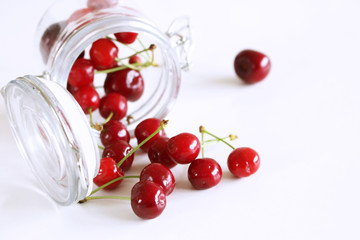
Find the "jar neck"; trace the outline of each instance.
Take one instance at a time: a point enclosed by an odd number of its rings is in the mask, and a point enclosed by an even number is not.
[[[74,62],[84,49],[90,46],[95,41],[100,38],[119,32],[137,32],[143,36],[147,36],[158,46],[156,50],[159,56],[162,60],[162,65],[156,70],[160,71],[159,79],[150,83],[156,85],[155,93],[150,96],[147,102],[139,103],[130,114],[134,121],[127,123],[129,132],[133,133],[135,127],[141,120],[151,117],[156,117],[161,119],[165,117],[174,103],[178,93],[180,85],[180,67],[176,53],[171,44],[168,37],[140,14],[134,10],[123,7],[116,7],[118,8],[109,9],[95,13],[90,16],[86,17],[75,23],[67,26],[59,37],[50,53],[46,71],[49,75],[51,80],[57,82],[66,88],[69,72]]]

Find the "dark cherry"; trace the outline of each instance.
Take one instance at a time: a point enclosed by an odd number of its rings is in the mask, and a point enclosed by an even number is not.
[[[114,64],[115,58],[117,57],[118,53],[118,49],[116,45],[109,39],[105,38],[102,38],[94,41],[90,50],[90,57],[96,67],[100,66],[102,68],[109,68],[113,66]]]
[[[94,71],[95,69],[93,64],[90,60],[82,58],[78,58],[74,63],[70,71],[68,78],[68,82],[71,86],[79,88],[84,86],[88,86],[92,84],[94,79]]]
[[[236,74],[245,82],[250,84],[258,82],[262,80],[267,76],[269,72],[271,67],[271,63],[269,58],[264,54],[260,52],[252,50],[243,50],[235,57],[234,66]]]
[[[84,9],[79,9],[72,13],[70,17],[67,19],[67,23],[69,23],[77,20],[87,14],[91,12],[91,9],[87,8],[82,8]]]
[[[62,22],[55,23],[50,25],[44,32],[41,38],[40,43],[40,50],[42,58],[45,63],[48,61],[49,54],[52,48],[60,33],[64,28],[66,26],[66,22],[64,21],[60,21]]]
[[[100,97],[97,91],[91,86],[86,86],[78,89],[73,95],[76,100],[77,101],[84,112],[86,114],[90,113],[89,112],[90,107],[92,111],[94,111],[99,107],[100,103]]]
[[[140,181],[150,180],[160,185],[163,189],[166,195],[169,195],[174,190],[175,186],[175,179],[170,169],[163,165],[159,163],[152,163],[143,168],[141,172],[140,177]]]
[[[120,140],[121,140],[125,141],[129,143],[130,139],[130,135],[125,125],[120,122],[116,120],[111,120],[103,126],[103,130],[101,131],[100,136],[101,141],[104,146],[107,146]]]
[[[200,151],[201,147],[199,139],[194,135],[190,133],[181,133],[169,139],[168,143],[167,144],[167,152],[173,161],[174,161],[180,164],[187,164],[191,162],[196,159]]]
[[[171,168],[177,165],[177,163],[171,159],[166,150],[167,143],[170,139],[167,137],[158,137],[153,141],[148,150],[148,155],[150,162],[155,163],[160,163],[169,168]]]
[[[222,170],[220,166],[214,159],[210,158],[200,158],[195,160],[189,165],[188,172],[188,178],[194,188],[199,190],[211,188],[219,183],[222,177]]]
[[[130,32],[118,32],[120,33],[115,33],[114,35],[116,39],[120,42],[124,44],[129,44],[133,43],[136,39],[138,35],[138,33]]]
[[[99,108],[100,114],[103,118],[107,118],[110,114],[111,112],[113,113],[112,120],[119,120],[125,117],[127,113],[127,101],[125,97],[120,94],[112,92],[112,93],[107,94],[101,98]]]
[[[102,9],[109,8],[116,6],[118,4],[118,0],[88,0],[87,3],[88,8],[92,9],[93,10],[98,10]]]
[[[139,65],[142,61],[141,58],[137,55],[132,56],[130,57],[128,62],[130,63],[128,64],[133,64],[138,63]]]
[[[74,93],[78,91],[80,88],[76,87],[73,86],[68,83],[67,84],[67,88],[66,88],[73,96],[74,94]]]
[[[145,181],[140,181],[134,185],[131,191],[131,206],[135,214],[139,217],[145,219],[152,219],[158,217],[162,213],[166,206],[166,195],[164,191],[161,186],[157,184],[152,181],[147,180]]]
[[[84,58],[85,56],[85,51],[82,51],[78,57],[78,60],[80,58]]]
[[[153,133],[160,127],[161,120],[156,118],[148,118],[139,123],[136,127],[134,133],[138,143],[139,144],[143,141]],[[166,136],[166,134],[164,130],[162,130],[154,136],[148,141],[143,145],[142,144],[141,149],[147,152],[150,146],[155,139],[159,137]]]
[[[109,157],[105,157],[107,158],[102,158],[100,161],[100,166],[99,171],[97,175],[93,180],[96,185],[100,187],[101,186],[117,178],[124,176],[124,174],[123,170],[118,168],[114,159]],[[115,182],[104,188],[104,189],[109,190],[115,189],[122,181],[123,180],[120,180]]]
[[[144,82],[142,76],[139,71],[131,69],[125,69],[107,74],[104,84],[105,93],[116,92],[122,95],[129,101],[135,101],[139,99],[142,95],[144,91]]]
[[[230,171],[233,175],[240,178],[241,177],[246,177],[251,175],[255,173],[258,169],[260,165],[260,158],[257,152],[254,150],[250,148],[246,147],[242,147],[233,150],[228,157],[227,164]]]
[[[125,141],[121,140],[118,141],[105,147],[103,152],[102,157],[109,157],[113,158],[118,164],[127,154],[129,154],[133,149],[129,143]],[[134,158],[134,154],[133,154],[125,160],[120,166],[120,168],[124,171],[126,171],[130,169],[132,165]]]

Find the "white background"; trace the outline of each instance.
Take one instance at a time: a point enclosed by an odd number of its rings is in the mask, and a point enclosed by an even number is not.
[[[195,191],[187,181],[186,166],[178,166],[173,170],[178,184],[172,195],[167,198],[167,206],[161,217],[145,222],[134,215],[127,201],[101,200],[68,207],[58,207],[42,191],[19,152],[11,135],[6,118],[3,101],[0,101],[0,122],[1,126],[0,145],[1,157],[0,190],[0,239],[163,239],[360,239],[360,187],[360,96],[359,92],[360,46],[360,2],[355,0],[291,0],[251,0],[196,1],[184,0],[137,0],[139,7],[164,31],[175,16],[190,15],[194,30],[195,41],[194,66],[190,72],[184,73],[181,91],[177,103],[168,118],[170,122],[166,130],[169,136],[185,131],[197,134],[199,125],[203,125],[210,131],[222,136],[233,133],[240,138],[231,144],[238,146],[248,146],[257,150],[261,158],[261,165],[257,174],[245,179],[233,179],[227,170],[226,159],[231,149],[220,144],[206,150],[206,155],[213,157],[222,165],[224,174],[220,184],[209,190]],[[51,2],[46,0],[20,1],[2,1],[0,19],[1,32],[0,45],[0,86],[18,76],[41,73],[42,67],[36,58],[33,40],[37,22]],[[268,77],[262,82],[251,86],[242,84],[233,72],[233,60],[237,52],[247,48],[258,50],[266,53],[272,61],[272,69]],[[148,161],[140,154],[133,171],[139,171]],[[128,180],[120,194],[127,194],[135,180]]]

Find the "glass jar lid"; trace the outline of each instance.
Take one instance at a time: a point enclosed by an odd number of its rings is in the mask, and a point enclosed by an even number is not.
[[[28,75],[9,82],[2,90],[2,94],[4,98],[9,121],[14,135],[23,157],[27,160],[34,173],[47,193],[60,205],[68,205],[84,198],[88,195],[92,188],[93,178],[98,171],[98,165],[99,159],[98,146],[88,122],[82,110],[67,90],[57,83],[46,79],[42,77],[36,77]]]

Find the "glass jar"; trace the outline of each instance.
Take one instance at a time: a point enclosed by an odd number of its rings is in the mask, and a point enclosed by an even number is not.
[[[45,14],[39,23],[38,32],[38,40],[42,56],[46,66],[44,73],[40,76],[34,76],[28,75],[9,82],[2,90],[2,94],[5,100],[8,118],[19,148],[23,156],[29,163],[34,173],[49,196],[61,205],[67,205],[75,203],[84,198],[91,192],[94,178],[98,172],[100,157],[98,147],[98,133],[90,127],[89,120],[70,93],[66,90],[68,75],[73,64],[77,57],[97,39],[119,32],[137,32],[141,40],[138,44],[144,46],[151,43],[157,46],[155,58],[158,67],[146,70],[142,73],[145,80],[145,91],[139,102],[129,104],[128,113],[131,117],[131,121],[123,121],[127,126],[131,135],[137,123],[148,117],[164,118],[176,100],[180,84],[180,69],[187,69],[189,65],[188,54],[191,43],[188,18],[180,18],[174,21],[166,33],[161,31],[143,15],[132,6],[123,1],[109,0],[95,1],[75,0],[64,0],[56,2]],[[69,22],[69,16],[79,9],[81,14]]]

